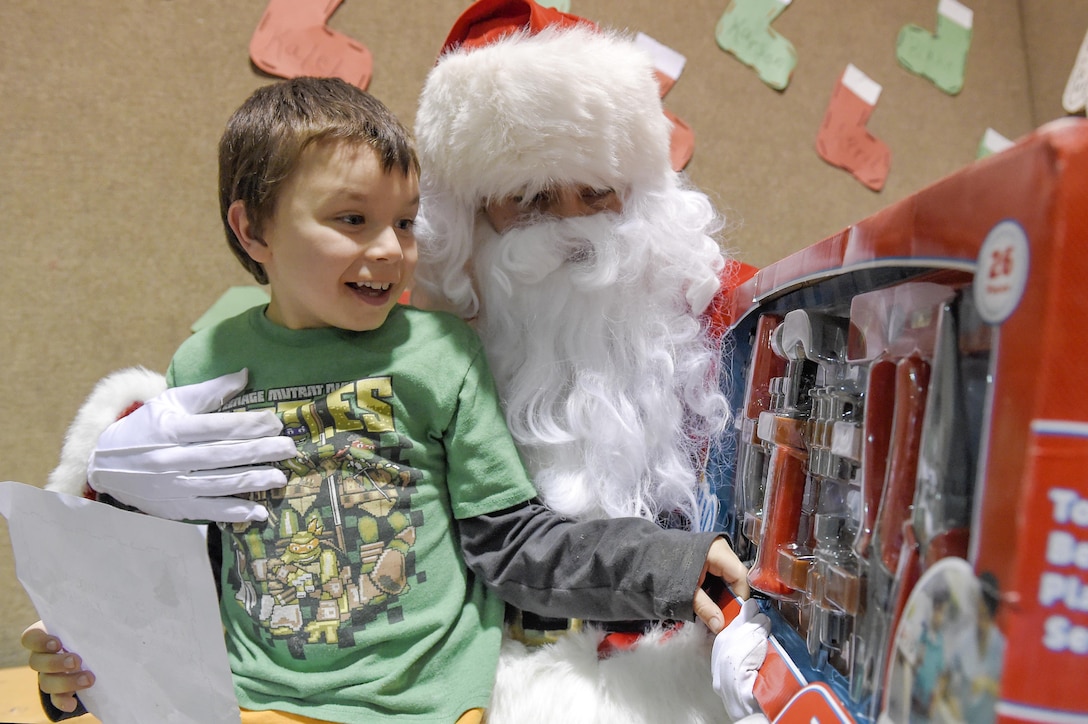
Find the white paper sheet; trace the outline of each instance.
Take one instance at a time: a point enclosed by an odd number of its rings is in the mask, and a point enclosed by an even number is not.
[[[241,721],[233,688],[203,530],[200,526],[155,518],[14,482],[0,482],[0,514],[7,518],[18,577],[49,631],[83,658],[85,667],[96,675],[96,684],[79,695],[89,711],[108,724],[145,724],[149,722],[215,724]]]

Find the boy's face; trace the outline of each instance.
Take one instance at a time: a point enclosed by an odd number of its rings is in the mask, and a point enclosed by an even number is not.
[[[272,297],[266,314],[273,322],[292,329],[333,327],[362,332],[379,328],[411,281],[418,256],[413,227],[419,204],[418,180],[414,174],[402,175],[397,169],[383,173],[375,151],[368,146],[339,142],[319,142],[304,150],[297,167],[280,189],[273,216],[266,222],[260,239],[250,237],[243,204],[237,202],[231,207],[230,220],[249,255],[263,265],[268,275]]]

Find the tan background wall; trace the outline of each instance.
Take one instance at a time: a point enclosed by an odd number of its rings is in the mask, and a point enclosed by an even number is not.
[[[249,64],[247,47],[266,0],[62,0],[0,4],[0,247],[2,251],[0,294],[0,409],[6,422],[0,478],[42,485],[56,460],[65,428],[94,382],[111,370],[136,363],[162,371],[192,322],[229,286],[251,282],[223,247],[215,190],[215,143],[227,115],[256,87],[269,81]],[[739,224],[726,242],[740,258],[760,267],[829,235],[971,162],[987,126],[1012,139],[1064,113],[1059,100],[1088,24],[1087,0],[965,0],[975,15],[964,89],[952,98],[897,64],[895,36],[907,22],[935,28],[937,0],[795,0],[773,26],[794,44],[800,61],[787,90],[777,93],[715,43],[713,29],[729,0],[573,0],[572,11],[604,24],[644,32],[687,56],[687,67],[665,103],[696,132],[696,150],[688,174]],[[456,1],[347,0],[332,18],[331,26],[367,44],[376,59],[371,91],[411,121],[417,93],[450,24],[467,2]],[[875,193],[815,155],[815,136],[834,85],[848,63],[853,63],[884,87],[868,129],[892,148],[892,168],[883,192]],[[14,577],[5,523],[0,524],[0,666],[23,664],[17,634],[37,617]]]

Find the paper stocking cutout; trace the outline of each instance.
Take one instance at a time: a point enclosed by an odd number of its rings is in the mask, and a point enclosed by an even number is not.
[[[369,49],[361,43],[328,27],[326,23],[343,0],[270,0],[266,9],[251,39],[249,49],[251,60],[262,71],[279,77],[290,78],[302,76],[338,77],[362,89],[367,89],[372,74],[373,62]]]
[[[956,0],[940,0],[935,35],[916,25],[908,25],[901,28],[897,41],[897,59],[906,69],[931,81],[941,90],[951,95],[957,94],[963,87],[966,60],[971,41],[973,18],[973,12]]]
[[[1062,104],[1065,111],[1071,114],[1083,113],[1088,105],[1088,35],[1087,33],[1080,47],[1074,66],[1062,95]]]
[[[819,130],[816,145],[819,155],[831,165],[845,169],[872,190],[878,191],[882,189],[889,172],[891,153],[887,145],[869,133],[866,124],[879,98],[882,87],[851,64],[846,69],[835,88]]]
[[[770,23],[790,4],[791,0],[731,0],[726,12],[718,21],[715,32],[717,43],[724,50],[733,54],[743,63],[755,69],[764,83],[777,90],[785,90],[797,61],[796,51],[790,42],[770,27]]]
[[[686,57],[641,32],[636,35],[636,44],[650,55],[655,67],[655,74],[659,87],[659,97],[663,99],[678,79],[686,63]],[[684,169],[693,156],[695,139],[693,129],[687,123],[667,109],[663,111],[671,125],[670,152],[670,164],[672,169],[678,172]]]
[[[978,146],[976,159],[980,159],[998,153],[1012,146],[1014,142],[999,133],[991,128],[987,128]]]
[[[670,167],[677,172],[682,171],[690,161],[693,155],[695,139],[693,130],[690,125],[667,109],[663,112],[672,125],[670,144]]]

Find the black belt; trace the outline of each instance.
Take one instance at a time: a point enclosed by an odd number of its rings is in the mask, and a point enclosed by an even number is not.
[[[645,634],[654,629],[675,627],[676,623],[672,621],[652,620],[632,620],[604,622],[542,616],[529,611],[520,610],[509,605],[506,616],[506,623],[513,638],[527,645],[538,645],[556,642],[566,631],[577,631],[590,627],[608,634],[619,634],[634,636]]]

